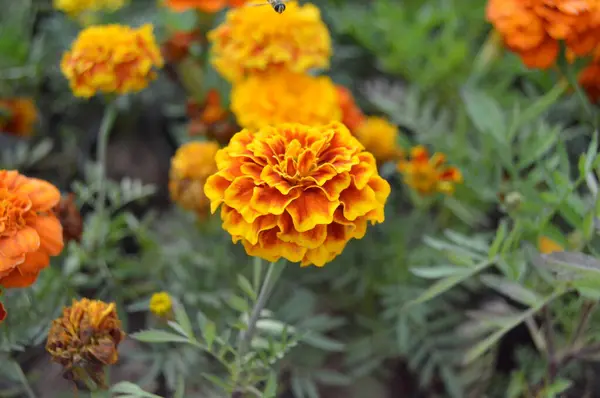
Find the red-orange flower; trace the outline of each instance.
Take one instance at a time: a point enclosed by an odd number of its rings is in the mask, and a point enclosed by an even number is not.
[[[207,13],[216,13],[227,7],[238,7],[243,5],[249,0],[166,0],[166,5],[170,8],[176,11],[184,11],[190,9],[195,9]]]
[[[15,171],[0,170],[0,285],[8,288],[25,287],[33,284],[41,270],[49,265],[50,257],[60,254],[63,248],[62,226],[56,217],[52,212],[52,208],[60,201],[60,193],[56,187],[46,181],[26,177]]]
[[[64,242],[68,242],[72,240],[79,242],[81,241],[83,230],[83,221],[78,207],[75,202],[75,195],[71,192],[69,195],[62,197],[60,201],[54,209],[53,209],[59,220],[63,228],[63,238]]]
[[[0,133],[6,133],[18,136],[28,136],[32,133],[34,124],[37,121],[38,115],[36,107],[32,99],[28,98],[8,98],[6,99],[0,99]]]
[[[201,39],[201,34],[197,29],[192,31],[179,31],[174,33],[161,47],[161,53],[165,60],[170,63],[178,63],[186,57],[188,56],[190,46]]]
[[[7,313],[2,303],[0,303],[0,324],[6,319]]]
[[[527,67],[546,69],[555,63],[559,50],[559,41],[564,41],[568,49],[578,56],[588,55],[600,42],[600,3],[596,0],[489,0],[487,8],[487,18],[501,35],[507,47],[519,55]]]
[[[337,89],[339,103],[342,111],[342,123],[347,127],[353,132],[364,122],[366,118],[361,109],[356,104],[353,96],[351,91],[345,87],[339,85],[335,88]]]
[[[297,124],[282,124],[275,127],[267,126],[255,131],[245,129],[234,136],[228,146],[217,153],[216,160],[219,171],[207,180],[204,190],[211,203],[213,214],[222,204],[221,213],[224,229],[230,233],[234,242],[241,241],[249,255],[275,261],[282,257],[305,266],[310,265],[323,266],[341,253],[350,239],[360,239],[365,235],[368,222],[379,223],[384,221],[384,205],[390,193],[390,186],[378,173],[375,160],[341,123],[337,122],[323,126],[313,127]]]
[[[411,160],[401,160],[398,164],[397,168],[404,177],[404,182],[422,195],[430,195],[436,192],[448,194],[453,194],[455,187],[455,183],[462,183],[462,176],[458,168],[445,166],[446,159],[444,155],[440,153],[436,153],[430,158],[427,149],[420,145],[412,148],[410,153]]]

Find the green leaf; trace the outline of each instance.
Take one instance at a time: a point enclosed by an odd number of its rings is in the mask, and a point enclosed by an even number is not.
[[[425,267],[413,267],[409,270],[415,275],[422,278],[427,279],[438,279],[449,276],[458,275],[465,273],[465,267],[458,267],[451,265],[439,265],[441,266]]]
[[[242,275],[238,273],[237,279],[237,283],[240,288],[252,301],[256,301],[257,299],[257,295],[249,280]]]
[[[334,352],[340,352],[344,350],[345,346],[344,344],[340,342],[330,338],[318,333],[312,332],[303,336],[302,341],[307,344],[313,347],[321,349],[325,351]]]
[[[472,88],[464,88],[461,93],[462,98],[466,106],[467,112],[471,120],[477,129],[482,133],[491,134],[497,143],[506,144],[506,126],[505,117],[499,104],[491,97],[479,90]]]
[[[184,330],[186,336],[190,338],[194,338],[194,335],[192,327],[191,322],[187,314],[183,305],[176,301],[174,306],[174,311],[175,319],[179,325]]]
[[[177,380],[177,387],[175,392],[174,393],[173,398],[184,398],[185,390],[185,379],[183,375],[184,374],[179,374]]]
[[[541,255],[544,265],[551,269],[557,274],[557,278],[564,280],[573,280],[585,278],[600,278],[600,261],[596,260],[595,258],[579,252],[555,252]]]
[[[273,372],[269,372],[269,376],[263,393],[263,397],[266,398],[275,398],[277,395],[277,373],[272,371]]]
[[[162,398],[161,396],[149,393],[144,391],[140,387],[133,383],[127,381],[123,381],[113,385],[110,389],[111,393],[117,394],[124,395],[132,397],[149,398]]]
[[[561,97],[565,91],[566,87],[562,82],[555,86],[543,96],[538,99],[524,111],[520,114],[511,127],[511,131],[516,131],[520,127],[529,122],[537,118],[551,106],[556,103],[557,99]]]
[[[203,329],[202,330],[203,337],[206,343],[207,349],[207,350],[211,351],[213,343],[214,343],[216,335],[216,324],[213,322],[208,320],[205,324]]]
[[[245,313],[249,311],[249,307],[247,301],[240,297],[232,294],[226,301],[229,306],[233,309],[242,313]]]
[[[183,343],[188,343],[190,342],[189,338],[176,334],[162,330],[151,329],[153,330],[146,330],[131,334],[130,337],[142,342],[153,343],[168,343],[172,342]]]
[[[491,245],[487,256],[491,259],[497,255],[507,235],[508,229],[508,224],[506,220],[502,220],[496,232],[496,235]]]
[[[352,384],[352,378],[336,371],[328,369],[319,369],[314,375],[315,379],[325,385],[330,386],[346,386]]]
[[[534,306],[542,300],[536,293],[518,284],[501,277],[494,275],[483,275],[479,278],[484,284],[491,288],[496,290],[501,293],[514,300],[530,307]]]

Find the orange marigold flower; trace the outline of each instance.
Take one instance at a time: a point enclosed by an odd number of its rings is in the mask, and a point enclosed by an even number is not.
[[[396,160],[403,154],[402,150],[398,144],[397,139],[399,132],[398,127],[392,124],[385,118],[371,116],[365,119],[366,120],[355,129],[354,134],[365,147],[367,151],[371,152],[380,164],[392,160]]]
[[[170,63],[178,63],[186,57],[188,56],[190,46],[195,42],[201,40],[201,35],[199,30],[194,30],[192,31],[179,31],[174,33],[161,47],[161,52],[165,60]]]
[[[32,99],[28,98],[10,98],[8,99],[0,99],[0,133],[6,133],[18,136],[30,136],[33,131],[34,124],[36,123],[38,116],[37,109]]]
[[[169,189],[171,198],[183,208],[187,210],[193,211],[201,218],[205,217],[210,207],[210,202],[204,193],[204,186],[208,177],[217,171],[215,157],[220,146],[215,142],[201,141],[203,142],[196,141],[183,144],[177,151],[171,162]]]
[[[68,242],[72,240],[77,242],[81,241],[83,230],[83,221],[78,207],[75,202],[75,195],[71,192],[69,195],[62,197],[59,203],[53,209],[59,220],[63,228],[63,241]]]
[[[227,7],[239,7],[245,4],[249,0],[166,0],[166,5],[174,11],[185,11],[191,9],[195,9],[207,13],[216,13]]]
[[[338,95],[338,99],[342,113],[342,117],[341,122],[345,125],[353,132],[358,126],[364,122],[365,116],[360,108],[356,104],[353,96],[350,90],[345,87],[337,85],[336,87]]]
[[[213,44],[211,52],[212,56],[211,62],[219,73],[228,81],[238,81],[250,74],[276,69],[288,69],[294,72],[303,73],[312,68],[328,68],[331,54],[331,39],[327,28],[321,19],[319,8],[311,4],[298,5],[295,1],[287,3],[286,11],[282,14],[277,14],[269,7],[248,7],[228,11],[226,21],[208,34],[208,39]]]
[[[319,125],[341,120],[342,114],[335,86],[329,77],[325,76],[314,77],[309,75],[283,70],[273,74],[261,75],[255,75],[233,86],[231,94],[231,109],[237,119],[239,126],[246,128],[258,128],[268,125],[276,125],[282,123],[299,123],[307,125]]]
[[[126,26],[113,24],[109,25],[91,26],[80,32],[70,51],[65,53],[61,62],[61,70],[68,79],[72,90],[75,96],[88,98],[99,92],[110,94],[123,94],[140,91],[146,87],[150,81],[156,77],[155,67],[162,67],[164,62],[154,37],[152,25],[147,24],[137,29]]]
[[[86,12],[94,12],[103,10],[110,11],[115,11],[121,8],[125,5],[125,0],[54,0],[53,3],[54,8],[62,11],[72,16],[76,16]]]
[[[390,193],[390,186],[378,173],[375,160],[341,123],[336,122],[325,126],[313,127],[297,124],[284,124],[274,127],[268,126],[256,131],[244,129],[233,137],[228,146],[217,153],[216,160],[219,171],[208,179],[205,185],[205,192],[210,201],[213,214],[222,204],[221,215],[224,229],[231,234],[233,242],[241,241],[247,253],[271,261],[276,261],[282,257],[292,262],[301,262],[302,266],[314,265],[323,266],[341,253],[349,240],[353,238],[360,239],[365,235],[368,221],[372,224],[384,222],[384,205]]]
[[[462,182],[462,176],[460,172],[457,168],[444,166],[446,160],[444,155],[440,153],[436,153],[430,158],[428,151],[424,146],[419,145],[411,149],[410,154],[411,159],[399,161],[397,168],[403,175],[405,183],[417,191],[420,195],[430,195],[436,192],[451,194],[454,192],[455,184]]]
[[[60,193],[58,189],[48,182],[38,179],[25,177],[16,171],[0,170],[0,285],[8,288],[27,287],[34,283],[40,271],[49,265],[50,256],[57,256],[63,250],[62,226],[51,210],[60,201]]]
[[[564,251],[564,247],[555,241],[550,238],[546,236],[540,236],[538,240],[538,250],[543,254],[547,254],[555,252],[559,252]]]
[[[64,377],[75,382],[85,382],[87,378],[92,379],[99,388],[106,388],[104,377],[104,366],[113,365],[118,361],[118,345],[124,339],[125,334],[121,329],[121,323],[118,317],[115,304],[85,298],[79,301],[73,300],[72,306],[63,308],[62,316],[54,320],[49,331],[46,348],[53,360],[64,367]]]
[[[2,303],[0,301],[0,324],[6,319],[7,313]]]
[[[501,35],[507,47],[518,54],[529,68],[548,68],[555,63],[559,50],[559,41],[564,41],[568,49],[578,56],[584,56],[591,52],[600,42],[600,3],[596,0],[489,0],[487,8],[487,18]]]

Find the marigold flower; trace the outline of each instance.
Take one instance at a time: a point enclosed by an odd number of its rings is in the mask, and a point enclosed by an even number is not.
[[[211,61],[218,72],[228,81],[238,81],[248,75],[275,69],[287,69],[294,72],[303,73],[312,68],[328,68],[331,54],[331,40],[328,30],[321,18],[319,9],[311,4],[298,5],[295,1],[286,3],[286,11],[282,14],[277,14],[269,7],[246,7],[228,12],[224,23],[208,33],[208,39],[213,45],[211,51],[212,56]]]
[[[340,107],[342,111],[342,123],[348,127],[353,133],[357,127],[364,122],[366,118],[362,111],[356,104],[353,96],[350,90],[342,86],[336,86]]]
[[[183,144],[177,151],[171,162],[169,189],[171,198],[183,208],[187,210],[193,211],[201,218],[207,214],[210,206],[210,202],[204,193],[204,185],[208,177],[217,171],[215,159],[219,146],[216,142],[196,141]]]
[[[410,154],[411,159],[399,161],[397,168],[403,175],[405,183],[417,191],[420,195],[430,195],[436,192],[451,194],[454,192],[455,184],[462,182],[462,176],[460,172],[457,168],[444,166],[446,160],[444,155],[440,153],[436,153],[430,158],[427,149],[420,145],[411,149]]]
[[[0,324],[6,319],[7,313],[2,303],[0,301]]]
[[[54,8],[62,11],[72,16],[76,16],[85,12],[110,11],[115,11],[123,7],[125,3],[125,0],[53,0],[53,4]]]
[[[546,69],[555,63],[559,50],[559,41],[564,41],[568,49],[579,56],[588,55],[600,41],[599,31],[600,27],[600,3],[596,0],[489,0],[486,12],[487,18],[501,35],[507,47],[519,55],[527,67]]]
[[[75,96],[88,98],[99,92],[110,94],[123,94],[140,91],[146,87],[150,81],[156,77],[155,67],[159,68],[163,66],[163,59],[154,38],[152,25],[147,24],[137,29],[126,26],[114,25],[91,26],[80,32],[72,47],[71,51],[65,52],[61,64],[61,70],[70,82],[70,86]]]
[[[341,123],[337,122],[325,126],[313,127],[297,124],[284,124],[274,127],[268,126],[256,131],[244,129],[233,137],[228,146],[217,153],[216,160],[219,171],[207,179],[204,191],[210,200],[212,214],[221,206],[222,227],[231,234],[234,243],[241,241],[247,253],[271,261],[276,261],[282,257],[305,266],[312,265],[323,266],[340,254],[350,239],[360,239],[365,235],[368,221],[373,224],[384,222],[384,205],[390,193],[390,186],[378,173],[375,160]]]
[[[71,192],[69,195],[62,197],[59,203],[53,209],[59,220],[63,228],[63,241],[68,242],[72,240],[77,242],[81,241],[83,230],[83,221],[78,207],[75,202],[75,195]]]
[[[172,309],[172,300],[169,294],[163,291],[164,292],[158,292],[153,294],[150,299],[149,308],[152,313],[159,317],[164,317],[171,313]]]
[[[398,144],[397,139],[399,132],[398,127],[390,123],[387,119],[373,116],[365,119],[366,120],[355,129],[354,134],[365,147],[367,151],[371,152],[380,164],[389,161],[397,159],[402,155],[402,151]]]
[[[0,133],[6,133],[18,136],[30,136],[33,131],[33,127],[37,120],[38,116],[37,109],[32,99],[28,98],[9,98],[7,99],[0,99]]]
[[[555,252],[559,252],[564,251],[564,247],[555,241],[550,238],[546,236],[540,236],[538,240],[538,250],[543,254],[549,254]]]
[[[63,366],[65,378],[78,382],[90,378],[101,388],[106,388],[103,367],[109,365],[114,365],[118,360],[118,345],[124,339],[125,334],[121,329],[121,323],[118,317],[115,304],[84,298],[79,301],[73,300],[72,306],[63,308],[62,316],[54,320],[49,331],[46,348],[53,360]]]
[[[233,86],[231,94],[231,109],[237,119],[239,126],[247,128],[258,128],[268,125],[276,125],[282,123],[299,123],[307,125],[319,125],[341,120],[342,115],[335,86],[329,77],[325,76],[315,77],[283,70],[273,74],[253,76]]]
[[[186,57],[188,56],[190,46],[195,42],[201,40],[201,35],[199,30],[195,30],[193,31],[179,31],[174,33],[161,47],[161,52],[165,60],[170,63],[178,63]]]
[[[216,13],[227,7],[233,7],[231,8],[239,7],[245,4],[249,0],[166,0],[166,5],[174,11],[185,11],[191,9],[195,9],[207,13]]]
[[[51,210],[60,201],[60,193],[58,189],[46,181],[26,177],[15,171],[0,170],[0,285],[8,288],[27,287],[34,283],[40,271],[49,265],[50,256],[58,256],[64,247],[61,224]]]

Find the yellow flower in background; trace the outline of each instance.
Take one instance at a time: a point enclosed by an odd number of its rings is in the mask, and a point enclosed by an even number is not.
[[[216,142],[202,141],[195,141],[184,144],[180,147],[172,159],[171,164],[169,183],[169,189],[171,198],[183,208],[187,210],[194,211],[198,216],[202,218],[207,215],[210,207],[210,202],[204,193],[204,185],[208,177],[217,171],[215,159],[219,146]]]
[[[367,152],[343,124],[336,122],[325,126],[311,127],[299,124],[285,124],[265,127],[257,131],[243,130],[234,136],[227,147],[219,151],[216,157],[218,172],[206,181],[205,192],[210,201],[213,214],[222,204],[221,215],[224,229],[231,234],[234,243],[241,241],[247,253],[273,262],[283,257],[292,262],[301,262],[302,266],[323,266],[341,253],[350,239],[360,239],[365,235],[368,223],[374,224],[384,222],[384,207],[390,192],[390,185],[379,176],[373,155]]]
[[[64,54],[61,64],[61,70],[70,82],[70,86],[75,96],[88,98],[98,93],[115,94],[124,94],[143,90],[156,76],[155,68],[163,67],[163,59],[154,37],[152,25],[148,24],[136,29],[126,26],[113,24],[107,25],[91,26],[81,31],[72,46],[71,50]]]
[[[564,251],[564,247],[555,241],[550,238],[546,236],[540,236],[538,240],[538,250],[543,254],[547,254],[555,252],[560,252]]]
[[[245,7],[229,10],[223,23],[208,33],[208,40],[212,43],[211,61],[216,70],[226,79],[233,82],[238,81],[248,75],[275,69],[287,69],[300,74],[314,68],[328,68],[331,55],[331,38],[326,26],[321,19],[320,10],[312,4],[299,5],[293,1],[286,4],[286,11],[281,14],[275,13],[271,7]]]
[[[164,292],[158,292],[153,294],[150,300],[149,307],[150,311],[154,314],[159,317],[165,317],[171,312],[172,308],[172,300],[169,294],[163,291]]]
[[[38,119],[38,114],[36,106],[31,98],[7,98],[5,99],[0,99],[0,133],[6,133],[17,136],[24,137],[32,135],[34,125]]]
[[[86,12],[109,11],[115,11],[121,8],[125,5],[126,0],[53,0],[53,7],[66,13],[72,16],[78,16],[78,15]]]
[[[274,125],[282,123],[299,123],[307,125],[319,125],[341,120],[342,114],[336,87],[328,76],[313,77],[309,75],[282,70],[277,73],[251,76],[246,80],[234,85],[231,92],[231,109],[237,119],[239,126],[246,128],[258,128],[268,125]]]
[[[385,118],[372,116],[365,119],[353,132],[359,141],[365,146],[366,150],[372,153],[380,164],[389,161],[398,159],[402,154],[402,150],[397,143],[397,139],[399,132],[397,126],[391,123]]]
[[[397,168],[403,176],[405,183],[422,195],[430,195],[434,193],[439,192],[446,194],[452,194],[455,188],[455,184],[461,183],[463,179],[459,170],[454,167],[445,166],[446,159],[444,155],[440,153],[435,153],[431,158],[425,147],[419,145],[411,149],[410,156],[410,160],[401,160],[398,164]]]
[[[106,388],[104,376],[104,366],[113,365],[118,361],[118,346],[125,336],[121,328],[121,323],[118,317],[115,304],[84,298],[79,301],[73,300],[72,307],[65,307],[61,317],[54,320],[49,330],[46,348],[53,361],[62,365],[65,370],[64,377],[77,382],[90,378],[101,388]]]

